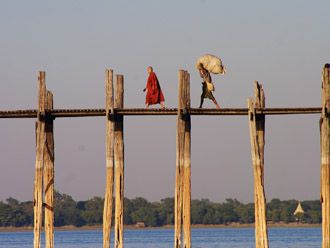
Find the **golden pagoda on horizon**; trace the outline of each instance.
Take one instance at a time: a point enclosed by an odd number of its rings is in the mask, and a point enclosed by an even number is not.
[[[295,216],[299,214],[304,214],[304,211],[302,207],[300,202],[299,202],[297,207],[294,213]]]

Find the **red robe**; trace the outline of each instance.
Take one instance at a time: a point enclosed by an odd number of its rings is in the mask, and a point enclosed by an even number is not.
[[[152,71],[149,75],[147,82],[146,88],[147,88],[146,100],[146,104],[152,105],[153,104],[158,104],[165,101],[164,96],[161,89],[158,79],[155,73],[153,72]]]

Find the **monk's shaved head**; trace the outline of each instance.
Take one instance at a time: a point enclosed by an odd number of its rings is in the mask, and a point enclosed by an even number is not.
[[[153,72],[153,67],[152,66],[148,66],[147,69],[147,71],[148,73]]]

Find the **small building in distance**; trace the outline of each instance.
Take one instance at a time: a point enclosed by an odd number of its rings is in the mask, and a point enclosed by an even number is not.
[[[298,222],[302,221],[302,220],[304,216],[305,211],[303,209],[300,202],[298,202],[298,205],[294,213],[295,218],[296,216],[296,221]]]
[[[137,222],[135,225],[135,227],[140,228],[144,228],[145,227],[145,223],[143,222]]]

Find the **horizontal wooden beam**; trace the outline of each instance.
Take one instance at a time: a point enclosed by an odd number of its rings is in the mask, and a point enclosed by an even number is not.
[[[0,111],[0,118],[36,118],[37,116],[37,110],[7,110],[3,111]]]
[[[106,116],[106,109],[55,109],[45,114],[52,118],[75,117],[87,117]],[[177,115],[177,108],[157,109],[131,108],[124,108],[122,109],[114,109],[114,113],[110,114],[115,114],[131,116],[158,115]],[[304,114],[321,114],[321,107],[310,107],[308,108],[274,108],[256,109],[256,114],[273,115],[281,115]],[[212,109],[206,109],[192,108],[188,110],[183,110],[182,112],[188,111],[192,115],[248,115],[248,108],[234,108]],[[33,109],[29,109],[27,110],[12,110],[0,111],[0,118],[37,118],[37,110]]]

